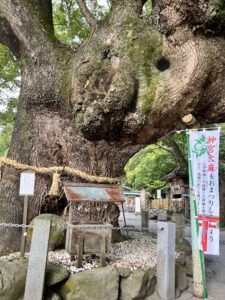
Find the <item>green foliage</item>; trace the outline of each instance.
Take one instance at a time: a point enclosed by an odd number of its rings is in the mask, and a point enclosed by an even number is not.
[[[55,34],[58,39],[65,43],[75,45],[79,45],[82,41],[86,39],[90,33],[90,29],[85,19],[81,14],[79,9],[74,0],[61,0],[53,3],[54,23]],[[98,4],[97,0],[93,0],[87,2],[92,13],[97,19],[103,19],[107,14],[107,8],[104,7]]]
[[[90,30],[79,10],[74,4],[74,0],[60,0],[59,2],[53,4],[53,8],[54,18],[54,24],[55,34],[58,39],[66,43],[71,44],[79,44],[82,40],[86,39],[90,31]]]
[[[7,155],[8,150],[11,140],[12,132],[13,128],[13,124],[11,123],[7,123],[2,129],[0,125],[0,156],[4,156]]]
[[[150,193],[154,193],[156,189],[157,189],[167,184],[160,179],[177,167],[182,170],[187,169],[187,151],[186,136],[185,131],[179,134],[177,133],[166,138],[159,143],[158,144],[149,146],[139,152],[130,159],[125,169],[126,175],[125,184],[132,187],[134,189],[138,189],[145,187]],[[225,175],[225,124],[220,124],[221,128],[220,153],[219,169],[221,178]],[[204,135],[197,140],[195,149],[196,155],[200,156],[207,152],[206,141]]]
[[[2,103],[3,102],[5,90],[9,90],[11,91],[17,87],[19,86],[20,82],[19,77],[18,79],[19,73],[19,68],[17,63],[10,50],[6,47],[0,44],[0,103]]]
[[[19,75],[19,68],[17,63],[10,50],[2,45],[0,45],[0,156],[7,154],[8,148],[10,144],[13,126],[15,118],[16,107],[17,99],[12,97],[11,98],[11,94],[17,90],[19,86],[20,82]]]
[[[177,167],[183,170],[187,168],[187,157],[186,136],[184,132],[180,134],[178,133],[173,134],[154,145],[151,145],[143,149],[130,159],[125,169],[126,175],[125,184],[132,187],[134,189],[139,189],[145,187],[150,193],[154,193],[157,189],[168,184],[164,180],[163,182],[161,178],[173,171]]]
[[[145,5],[144,8],[144,9],[143,11],[144,15],[148,15],[152,13],[152,1],[150,0],[148,0]]]
[[[6,109],[2,111],[0,111],[0,126],[3,127],[7,125],[8,124],[13,124],[15,119],[15,115],[17,102],[17,98],[10,98],[7,103]]]
[[[175,168],[176,164],[175,160],[172,154],[156,145],[150,145],[136,154],[136,155],[131,158],[127,165],[125,169],[126,173],[126,178],[125,183],[135,189],[139,189],[145,187],[151,194],[157,189],[161,187],[166,185],[167,183],[159,179],[170,172]]]
[[[16,98],[10,98],[8,101],[6,109],[4,111],[0,111],[0,156],[4,156],[8,154],[7,153],[10,143],[12,134],[13,126],[15,118],[15,112],[16,108],[17,100]]]

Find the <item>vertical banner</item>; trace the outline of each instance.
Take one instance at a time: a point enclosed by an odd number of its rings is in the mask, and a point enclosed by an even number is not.
[[[198,223],[198,248],[206,254],[219,255],[219,181],[218,175],[219,163],[219,151],[220,129],[215,130],[189,131],[189,144],[191,165],[191,169],[193,180],[192,186],[197,213]]]

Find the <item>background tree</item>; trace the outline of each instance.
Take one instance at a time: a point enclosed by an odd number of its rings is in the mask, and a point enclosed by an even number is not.
[[[125,184],[135,189],[140,189],[143,187],[147,189],[150,194],[155,194],[156,190],[168,184],[164,181],[161,178],[172,171],[176,166],[174,157],[173,157],[172,153],[159,147],[156,145],[151,145],[137,153],[135,156],[130,159],[125,169],[126,173]]]
[[[78,47],[62,43],[56,36],[53,24],[52,2],[48,0],[0,0],[0,42],[9,48],[20,63],[21,73],[21,89],[12,141],[8,155],[17,161],[38,166],[47,166],[58,165],[75,167],[90,174],[115,177],[121,175],[124,167],[129,158],[146,144],[153,143],[174,130],[184,128],[182,117],[189,113],[196,115],[200,123],[222,121],[225,115],[223,86],[224,82],[224,5],[222,1],[159,0],[151,15],[142,15],[144,0],[110,0],[110,10],[106,17],[97,18],[86,1],[78,0],[76,2],[90,29],[90,36]],[[21,223],[22,204],[18,197],[18,170],[4,166],[0,188],[0,222]],[[48,199],[47,195],[51,181],[50,176],[37,175],[36,192],[29,210],[29,219],[33,218]],[[1,230],[1,238],[0,249],[2,253],[18,249],[18,233],[13,230]],[[57,199],[52,199],[52,204],[58,205]]]
[[[6,47],[0,44],[0,156],[6,155],[10,144],[13,126],[14,121],[15,117],[16,104],[17,100],[15,97],[17,95],[20,82],[19,77],[19,70],[18,65],[15,58],[10,50]]]
[[[188,174],[188,166],[186,158],[187,157],[186,144],[186,139],[185,134],[179,134],[171,134],[170,136],[163,139],[158,143],[147,147],[139,152],[130,159],[125,169],[126,171],[126,176],[125,183],[133,188],[138,189],[145,187],[151,193],[155,193],[157,189],[164,186],[169,184],[161,179],[176,169],[183,172]]]

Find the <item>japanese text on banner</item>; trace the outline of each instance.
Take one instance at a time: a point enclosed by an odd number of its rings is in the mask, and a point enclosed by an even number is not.
[[[220,130],[189,131],[190,139],[189,137],[190,145],[190,149],[192,165],[193,185],[193,190],[197,208],[199,232],[198,241],[199,249],[204,251],[207,254],[219,255],[219,193],[218,174],[219,150]]]

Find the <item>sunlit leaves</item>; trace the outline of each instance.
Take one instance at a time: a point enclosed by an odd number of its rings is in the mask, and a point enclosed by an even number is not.
[[[57,38],[65,43],[70,44],[78,44],[89,36],[90,29],[86,23],[74,1],[75,0],[61,0],[56,2],[53,6],[54,16],[54,22],[55,34]]]
[[[151,193],[155,192],[156,189],[166,185],[166,182],[162,181],[160,178],[170,172],[175,168],[176,164],[175,160],[171,153],[165,150],[160,148],[156,145],[151,145],[142,150],[138,153],[132,158],[130,160],[125,169],[126,171],[126,184],[133,187],[135,189],[139,189],[143,187],[147,188],[147,190]]]
[[[19,69],[18,64],[17,64],[15,59],[9,49],[4,46],[0,44],[0,104],[5,98],[4,96],[7,91],[12,91],[18,87],[20,83],[19,78]]]
[[[12,133],[13,128],[13,124],[11,123],[9,123],[5,125],[7,126],[1,127],[0,125],[0,156],[4,156],[7,155],[8,149],[10,144]]]
[[[6,155],[10,143],[13,126],[15,115],[16,105],[17,99],[16,97],[20,83],[19,74],[19,69],[18,65],[9,49],[0,44],[0,156]]]
[[[88,37],[90,33],[90,28],[87,23],[85,19],[80,12],[75,0],[59,0],[53,2],[54,22],[55,34],[58,39],[65,43],[73,45],[78,45]],[[91,0],[86,2],[93,15],[99,20],[103,19],[107,15],[109,7],[108,5],[102,5],[96,0]]]

